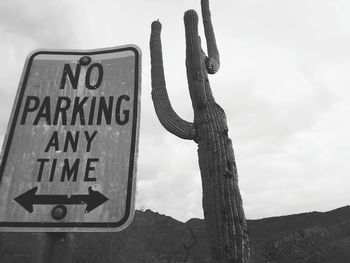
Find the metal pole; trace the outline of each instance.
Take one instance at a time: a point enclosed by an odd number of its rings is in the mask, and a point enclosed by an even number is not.
[[[62,233],[58,232],[56,233],[45,233],[45,237],[43,251],[41,255],[41,263],[73,263],[73,246],[72,248],[73,240],[73,234],[69,233]]]

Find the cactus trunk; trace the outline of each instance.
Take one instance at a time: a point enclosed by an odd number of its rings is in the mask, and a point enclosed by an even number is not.
[[[215,101],[209,84],[208,73],[215,74],[219,68],[219,56],[216,45],[215,38],[211,22],[208,0],[202,0],[202,13],[208,50],[208,58],[201,48],[200,38],[198,34],[198,16],[194,10],[187,11],[184,17],[186,37],[186,61],[188,85],[194,112],[194,123],[184,121],[176,114],[172,108],[166,91],[163,67],[160,35],[161,25],[159,21],[153,22],[150,44],[151,52],[152,97],[157,115],[160,121],[167,130],[181,138],[194,140],[198,145],[199,166],[201,174],[203,193],[202,203],[213,263],[250,263],[250,246],[246,221],[239,189],[237,172],[232,143],[228,136],[228,130],[226,118],[224,111]]]
[[[203,195],[203,208],[209,242],[214,262],[237,263],[249,262],[249,241],[247,233],[247,227],[240,194],[238,186],[238,179],[232,143],[228,136],[226,124],[225,115],[219,105],[214,103],[207,106],[202,110],[196,114],[196,124],[198,136],[198,155],[202,181]]]

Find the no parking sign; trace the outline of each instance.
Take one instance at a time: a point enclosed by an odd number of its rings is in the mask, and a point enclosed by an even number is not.
[[[38,50],[29,55],[22,75],[3,146],[0,173],[0,229],[7,231],[43,231],[47,232],[98,231],[117,231],[126,227],[132,219],[134,210],[136,163],[138,142],[140,102],[141,51],[134,45],[88,51]]]

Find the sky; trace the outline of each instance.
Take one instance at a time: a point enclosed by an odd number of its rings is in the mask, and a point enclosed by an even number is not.
[[[215,99],[226,112],[230,136],[233,142],[238,170],[239,181],[246,217],[252,219],[314,211],[326,211],[350,204],[350,137],[350,102],[350,2],[346,0],[219,0],[210,2],[213,23],[221,60],[221,68],[217,74],[210,76],[210,82]],[[193,116],[186,78],[183,14],[187,9],[196,9],[200,14],[200,0],[179,0],[175,1],[155,0],[98,0],[58,0],[54,1],[38,0],[0,0],[0,111],[0,145],[2,143],[25,59],[30,52],[38,48],[86,50],[132,44],[138,45],[142,51],[142,75],[141,120],[137,176],[136,208],[152,210],[184,222],[194,217],[203,218],[201,202],[202,189],[195,142],[174,137],[163,128],[156,117],[151,99],[149,36],[152,21],[159,19],[163,26],[162,37],[164,66],[169,97],[176,112],[184,119],[192,122]],[[200,31],[203,40],[203,25],[199,23]]]

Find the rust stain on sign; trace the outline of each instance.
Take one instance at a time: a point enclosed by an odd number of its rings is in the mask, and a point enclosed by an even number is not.
[[[0,173],[0,230],[9,231],[71,231],[118,231],[126,227],[133,219],[134,209],[136,162],[138,142],[140,99],[141,54],[138,48],[134,45],[88,51],[64,51],[38,50],[29,55],[26,62],[15,101],[3,146]]]

